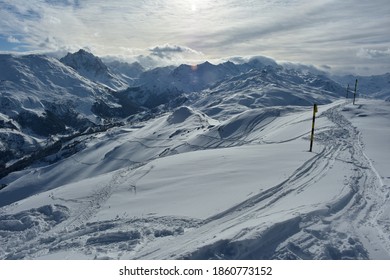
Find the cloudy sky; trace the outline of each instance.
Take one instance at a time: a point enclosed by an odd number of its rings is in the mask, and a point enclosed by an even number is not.
[[[128,59],[137,59],[146,63],[150,61],[158,61],[166,63],[177,63],[220,59],[232,57],[248,57],[256,55],[268,56],[280,61],[287,61],[315,65],[323,69],[363,74],[378,74],[390,72],[390,0],[212,0],[16,0],[0,0],[0,52],[43,52],[58,53],[85,48],[100,56],[116,56]]]

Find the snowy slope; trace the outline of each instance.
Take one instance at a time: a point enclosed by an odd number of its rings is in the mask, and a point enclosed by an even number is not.
[[[390,259],[389,196],[388,188],[390,177],[386,155],[390,149],[388,118],[390,113],[390,103],[361,99],[356,107],[342,100],[326,105],[319,106],[314,152],[308,153],[308,139],[312,114],[312,106],[290,106],[250,109],[235,114],[227,113],[216,121],[191,107],[181,107],[173,112],[140,124],[128,125],[83,139],[79,152],[51,165],[35,166],[18,173],[11,174],[0,182],[9,186],[0,191],[0,198],[3,206],[0,210],[0,257],[4,259],[80,259],[182,259],[368,259]],[[23,195],[28,189],[30,197]]]
[[[10,165],[13,161],[21,159],[25,156],[42,149],[60,138],[85,131],[94,127],[98,127],[139,112],[141,109],[135,104],[106,87],[92,81],[82,76],[72,68],[65,65],[56,59],[41,55],[29,55],[21,56],[0,54],[0,168],[0,176],[2,176],[4,164]]]
[[[249,71],[219,82],[198,94],[189,94],[188,98],[193,106],[200,109],[207,114],[213,117],[218,118],[229,115],[249,109],[262,107],[295,105],[297,106],[314,104],[312,103],[325,104],[331,102],[344,95],[344,89],[338,84],[324,76],[320,76],[293,70],[288,70],[278,67],[268,66],[260,70],[252,69]]]
[[[112,92],[87,79],[83,78],[70,68],[64,65],[56,59],[41,55],[16,56],[10,55],[0,55],[1,69],[0,75],[2,91],[1,99],[2,103],[1,112],[11,117],[21,113],[23,111],[28,111],[41,116],[51,106],[60,111],[65,111],[73,110],[94,122],[97,122],[97,117],[91,110],[94,103],[100,100],[109,105],[118,106],[112,96]]]
[[[84,130],[89,126],[103,122],[93,111],[94,104],[98,102],[117,107],[115,100],[109,91],[82,77],[70,68],[65,66],[56,59],[41,55],[16,56],[12,55],[0,55],[0,112],[3,119],[0,124],[0,143],[1,164],[11,159],[20,157],[24,154],[35,150],[46,143],[50,135],[70,133],[75,130]]]

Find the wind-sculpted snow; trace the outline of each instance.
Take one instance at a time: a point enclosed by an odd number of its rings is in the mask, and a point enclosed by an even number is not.
[[[177,109],[168,117],[167,121],[171,124],[175,124],[184,122],[184,121],[192,115],[193,115],[192,110],[187,107],[181,107]]]
[[[25,258],[28,252],[34,251],[34,245],[30,242],[37,239],[44,244],[48,240],[42,237],[43,234],[51,230],[57,225],[69,218],[70,212],[66,206],[50,204],[52,205],[45,205],[38,208],[34,208],[13,214],[6,214],[0,213],[0,242],[2,245],[0,250],[0,254],[7,259],[14,259]],[[14,251],[15,247],[21,249],[17,252]]]
[[[199,112],[195,112],[188,108],[184,107],[172,113],[148,122],[141,128],[130,126],[121,128],[90,136],[82,136],[63,144],[59,152],[47,158],[42,159],[43,163],[55,161],[38,168],[33,167],[8,176],[2,180],[7,186],[3,191],[0,206],[11,203],[19,199],[44,191],[57,188],[63,185],[85,179],[90,177],[109,172],[125,167],[137,167],[159,157],[177,153],[176,148],[186,145],[188,140],[205,131],[210,126],[208,117]],[[190,147],[185,147],[185,151],[194,150]],[[24,180],[16,180],[14,175]],[[64,169],[71,173],[63,173]],[[62,160],[62,156],[67,158]]]
[[[341,102],[320,106],[316,124],[314,153],[308,153],[308,139],[312,114],[311,107],[279,107],[249,110],[220,122],[211,119],[193,108],[183,107],[173,112],[140,124],[126,126],[83,138],[85,146],[73,155],[56,163],[10,175],[2,181],[9,185],[0,192],[2,200],[15,189],[13,203],[0,208],[1,244],[0,257],[4,259],[66,259],[339,259],[390,259],[388,190],[389,178],[387,163],[371,144],[374,140],[365,133],[368,128],[373,135],[375,128],[386,122],[389,110],[388,106],[362,99],[361,105],[355,106]],[[16,190],[35,189],[35,195],[18,199]],[[388,149],[387,129],[380,136],[382,149]]]

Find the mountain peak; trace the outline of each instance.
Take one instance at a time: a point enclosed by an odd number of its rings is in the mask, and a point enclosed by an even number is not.
[[[208,61],[206,61],[198,65],[198,68],[203,68],[207,69],[213,67],[217,67],[217,66],[213,64]]]
[[[84,49],[80,49],[79,51],[74,54],[82,54],[93,55],[93,54],[89,52]]]
[[[69,66],[82,74],[89,73],[95,76],[103,74],[108,72],[108,68],[102,61],[102,60],[91,53],[81,48],[78,52],[73,53],[69,53],[64,57],[59,60],[67,66]]]

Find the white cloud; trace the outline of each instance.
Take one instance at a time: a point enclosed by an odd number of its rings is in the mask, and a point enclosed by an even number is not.
[[[21,43],[20,40],[19,40],[13,36],[9,36],[8,35],[7,40],[9,43],[13,43],[16,44]]]
[[[204,58],[210,60],[223,57],[261,55],[273,57],[278,60],[285,60],[318,65],[329,65],[334,69],[343,68],[348,69],[366,66],[375,71],[382,71],[389,66],[377,59],[366,60],[386,54],[390,44],[390,37],[388,26],[390,26],[390,6],[387,0],[315,0],[270,0],[266,1],[248,0],[156,0],[152,1],[138,0],[118,0],[114,1],[98,0],[0,0],[0,35],[5,38],[16,38],[31,50],[50,51],[69,49],[75,51],[79,48],[87,46],[98,55],[139,56],[152,56],[156,59],[167,61]],[[161,45],[166,42],[175,43],[170,45]]]
[[[361,48],[357,53],[357,56],[362,58],[375,59],[381,59],[379,60],[386,59],[390,59],[390,48],[384,50],[370,49]]]

